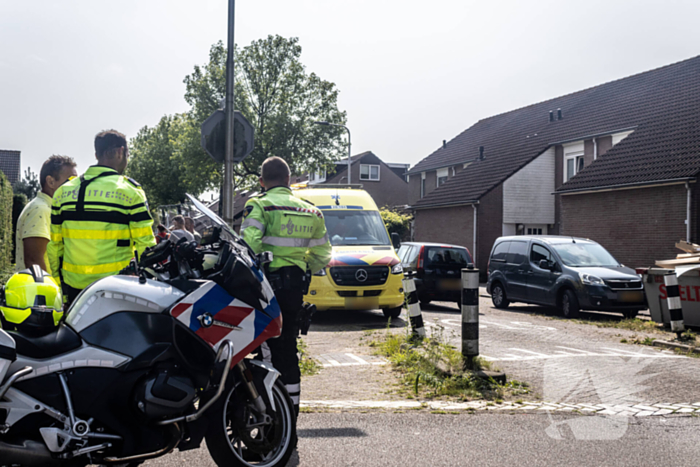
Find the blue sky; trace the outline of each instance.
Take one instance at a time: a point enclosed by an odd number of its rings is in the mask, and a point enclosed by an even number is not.
[[[478,120],[489,116],[684,59],[700,55],[700,1],[558,0],[498,1],[434,0],[430,2],[375,0],[237,0],[236,40],[241,46],[271,34],[299,37],[307,70],[337,84],[340,92],[339,106],[348,112],[348,124],[353,134],[353,153],[370,150],[386,161],[414,164]],[[104,128],[116,128],[131,137],[144,125],[153,125],[164,115],[186,110],[183,79],[195,65],[206,63],[210,44],[226,38],[227,0],[141,0],[99,1],[0,0],[0,149],[21,149],[23,171],[29,164],[36,172],[45,158],[52,154],[67,154],[78,160],[80,172],[93,162],[93,135]]]

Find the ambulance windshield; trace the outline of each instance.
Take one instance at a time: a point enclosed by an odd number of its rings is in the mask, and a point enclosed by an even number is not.
[[[323,210],[328,235],[333,246],[366,245],[391,245],[390,240],[379,212],[375,211],[367,211],[338,209],[336,210]]]

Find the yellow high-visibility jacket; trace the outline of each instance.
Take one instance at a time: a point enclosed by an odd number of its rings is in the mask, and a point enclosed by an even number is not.
[[[322,212],[312,205],[294,196],[288,187],[275,187],[263,194],[251,199],[246,203],[243,222],[241,228],[243,238],[256,253],[270,250],[273,254],[273,261],[270,265],[271,271],[287,266],[297,266],[303,270],[308,269],[315,273],[326,266],[331,260],[331,245],[328,238]]]
[[[152,229],[153,221],[149,213],[145,194],[137,182],[119,174],[113,168],[98,165],[89,167],[85,174],[64,184],[54,193],[51,220],[51,240],[48,246],[48,256],[53,273],[68,285],[74,288],[83,289],[98,279],[115,274],[128,265],[136,250],[141,255],[146,248],[156,244]]]

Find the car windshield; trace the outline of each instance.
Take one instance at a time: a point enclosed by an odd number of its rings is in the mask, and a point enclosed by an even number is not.
[[[356,245],[390,245],[390,241],[385,226],[378,211],[340,210],[323,210],[328,235],[333,246]]]
[[[600,245],[595,243],[571,243],[554,244],[553,246],[566,266],[573,267],[616,267],[620,265],[611,254],[604,248]]]

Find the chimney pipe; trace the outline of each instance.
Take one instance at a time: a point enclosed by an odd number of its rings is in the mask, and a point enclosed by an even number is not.
[[[484,146],[480,146],[479,149],[479,158],[480,160],[484,160]]]
[[[557,119],[560,120],[562,119],[562,112],[561,108],[558,108],[557,111]]]
[[[446,148],[446,140],[443,140],[443,148]]]
[[[549,121],[552,122],[554,121],[554,113],[551,109],[549,112]]]

